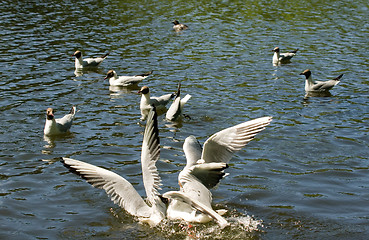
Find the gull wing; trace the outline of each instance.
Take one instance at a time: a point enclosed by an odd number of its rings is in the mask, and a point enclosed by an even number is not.
[[[160,189],[161,181],[158,171],[155,165],[160,156],[160,148],[159,133],[157,119],[157,114],[155,108],[156,107],[152,107],[148,115],[147,121],[146,125],[143,139],[141,156],[141,160],[143,179],[144,184],[148,202],[154,205],[154,201],[155,197],[159,195],[158,189]]]
[[[80,161],[68,158],[62,158],[61,162],[72,172],[80,176],[93,186],[97,188],[104,189],[114,203],[117,204],[124,209],[129,213],[134,216],[141,217],[150,217],[151,213],[151,209],[144,201],[131,184],[127,180],[115,173],[111,171]]]
[[[193,197],[202,202],[202,203],[207,202],[211,203],[211,197],[209,189],[215,187],[224,176],[224,169],[228,168],[228,164],[221,162],[214,162],[212,163],[204,163],[196,164],[188,168],[187,166],[183,169],[179,175],[179,182],[182,190],[188,194],[193,191],[194,192]]]
[[[185,154],[187,162],[186,166],[187,168],[192,166],[196,164],[199,159],[200,161],[202,152],[202,147],[198,140],[197,140],[195,136],[191,135],[190,136],[186,138],[184,143],[183,146],[183,150]]]
[[[119,78],[115,80],[115,84],[118,85],[131,85],[136,84],[140,82],[147,77],[137,76],[120,76]]]
[[[138,76],[146,78],[147,77],[152,74],[154,70],[152,70],[150,71],[142,74],[136,75],[134,76],[137,76],[138,78]]]
[[[331,89],[340,82],[341,77],[342,79],[343,74],[340,74],[339,76],[331,80],[327,81],[316,81],[312,89],[316,91],[326,91]]]
[[[159,106],[157,105],[162,105],[164,106],[168,104],[171,99],[176,95],[172,94],[166,94],[164,95],[163,95],[159,97],[151,97],[150,100],[150,104],[152,105]]]
[[[255,119],[223,130],[213,135],[205,141],[204,147],[201,158],[207,163],[216,162],[221,162],[228,163],[232,157],[235,152],[243,148],[247,143],[253,139],[256,134],[265,129],[265,127],[272,121],[272,117],[264,117]]]
[[[55,120],[57,124],[60,131],[64,132],[68,131],[71,127],[73,122],[74,117],[76,113],[76,108],[77,107],[73,106],[69,114],[67,114],[63,117]]]
[[[316,84],[313,85],[312,89],[315,91],[326,91],[331,89],[340,82],[335,80],[334,80],[331,80],[323,82],[321,81],[317,81]]]
[[[208,215],[217,221],[221,228],[223,228],[229,225],[227,221],[210,207],[209,207],[202,203],[194,199],[189,197],[184,193],[176,191],[169,191],[164,194],[163,197],[177,200],[185,203],[190,205],[201,212]]]

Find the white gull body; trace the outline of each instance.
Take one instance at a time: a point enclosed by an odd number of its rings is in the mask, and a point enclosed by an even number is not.
[[[299,74],[305,76],[305,90],[306,92],[325,93],[323,92],[328,93],[330,89],[331,89],[339,83],[341,78],[342,78],[343,74],[342,74],[335,78],[331,80],[327,81],[318,81],[314,82],[312,79],[311,72],[309,69],[307,69],[301,73]]]
[[[192,96],[188,94],[183,98],[181,100],[180,93],[181,84],[179,83],[178,89],[176,95],[176,96],[171,105],[166,113],[166,119],[170,121],[174,121],[178,120],[181,116],[183,111],[183,108],[184,106],[191,97]]]
[[[224,169],[228,167],[227,163],[230,161],[234,153],[240,150],[271,122],[272,117],[264,117],[245,122],[240,124],[223,130],[213,135],[205,141],[203,150],[200,144],[194,136],[190,136],[186,138],[183,148],[187,161],[185,168],[180,173],[178,178],[180,187],[180,191],[172,191],[166,193],[162,196],[171,199],[170,203],[167,210],[167,217],[170,219],[182,219],[189,222],[207,223],[213,219],[223,228],[229,224],[221,215],[225,213],[225,210],[214,211],[211,206],[212,200],[212,196],[210,189],[217,185],[225,174]]]
[[[141,95],[140,106],[141,116],[141,120],[145,120],[152,106],[155,106],[158,112],[161,112],[166,111],[166,106],[169,102],[174,96],[174,94],[166,94],[159,97],[150,97],[150,92],[148,87],[147,86],[143,86],[140,91],[138,91],[142,96]]]
[[[272,61],[273,65],[281,65],[279,64],[289,63],[292,58],[293,57],[295,56],[298,49],[295,50],[290,52],[284,53],[280,53],[280,51],[279,47],[277,47],[273,49],[274,54],[273,57]]]
[[[145,202],[132,185],[126,179],[111,171],[80,161],[68,158],[62,158],[62,163],[72,172],[79,175],[94,187],[104,189],[111,198],[111,200],[132,215],[138,217],[140,221],[148,223],[152,227],[160,223],[166,217],[166,203],[159,195],[158,188],[160,190],[161,180],[155,165],[160,156],[160,148],[156,113],[153,109],[149,114],[144,134],[141,153],[141,161],[143,180],[147,198]]]
[[[54,111],[51,107],[46,110],[46,119],[44,129],[44,135],[49,136],[55,135],[59,135],[65,133],[69,131],[72,125],[76,112],[76,108],[77,107],[73,106],[68,115],[67,113],[64,117],[57,119],[55,119],[54,115]]]
[[[109,53],[103,55],[103,56],[95,58],[87,58],[83,59],[82,52],[77,50],[72,56],[76,57],[75,58],[75,67],[76,69],[91,68],[95,68],[99,66],[106,58],[109,54]]]
[[[148,77],[148,76],[152,74],[153,71],[148,72],[143,74],[132,76],[118,76],[116,72],[113,70],[109,70],[107,73],[106,77],[103,79],[109,79],[109,82],[110,86],[128,86],[137,84]]]

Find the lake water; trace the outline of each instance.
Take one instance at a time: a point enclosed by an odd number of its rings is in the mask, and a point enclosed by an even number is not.
[[[369,115],[368,44],[369,34],[368,1],[172,1],[13,1],[5,0],[0,3],[1,92],[0,161],[0,239],[177,239],[192,238],[219,239],[366,239],[369,233]],[[153,96],[174,92],[180,80],[183,94],[192,94],[184,112],[190,116],[177,125],[170,124],[160,117],[161,158],[157,165],[164,184],[161,192],[178,189],[177,177],[185,162],[182,146],[184,139],[193,133],[202,143],[212,134],[227,127],[262,116],[273,116],[273,122],[230,161],[229,174],[213,192],[214,208],[227,208],[226,219],[232,222],[232,226],[221,231],[214,222],[187,229],[184,224],[167,222],[154,229],[140,223],[113,203],[102,190],[93,188],[82,179],[68,171],[59,161],[59,157],[70,157],[112,170],[123,176],[134,185],[141,195],[145,195],[141,180],[140,152],[144,127],[140,120],[138,88],[109,89],[109,83],[103,80],[108,69],[114,69],[120,75],[133,75],[154,70],[154,74],[139,85],[149,85]],[[44,140],[43,133],[46,107],[54,107],[58,118],[68,112],[73,104],[79,110],[69,135]],[[342,81],[331,91],[332,97],[304,98],[304,77],[298,74],[307,68],[311,69],[314,80],[329,80],[343,73]],[[78,49],[86,56],[99,56],[110,51],[109,56],[97,70],[75,77],[73,53]],[[300,48],[292,63],[276,67],[272,65],[272,49],[278,45],[283,52]],[[191,28],[181,33],[172,32],[172,22],[176,18]]]

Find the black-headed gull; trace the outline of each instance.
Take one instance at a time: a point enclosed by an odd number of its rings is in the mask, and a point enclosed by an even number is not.
[[[178,22],[180,21],[176,20],[175,20],[171,22],[175,25],[173,25],[173,30],[177,32],[187,29],[188,29],[188,26],[184,24]]]
[[[157,116],[155,110],[152,109],[149,114],[144,134],[141,153],[141,161],[143,180],[147,198],[145,202],[132,185],[126,179],[111,171],[80,161],[68,158],[62,158],[62,163],[72,172],[79,175],[94,187],[104,189],[114,203],[118,204],[122,208],[132,215],[138,217],[141,222],[147,222],[151,227],[155,226],[163,220],[166,216],[167,201],[159,195],[158,188],[160,190],[161,180],[155,165],[160,156],[160,147],[157,123]]]
[[[181,117],[184,105],[191,97],[192,96],[188,94],[183,98],[181,100],[180,93],[181,84],[179,82],[179,84],[175,99],[174,100],[166,113],[166,119],[170,121],[175,121],[179,118]]]
[[[331,89],[340,82],[341,77],[342,79],[343,74],[342,74],[335,78],[331,80],[327,81],[318,81],[314,82],[312,79],[311,74],[311,72],[308,68],[301,73],[300,74],[300,75],[304,75],[306,79],[305,82],[305,91],[308,92],[322,92],[322,93],[326,92],[328,93],[330,89]]]
[[[284,53],[280,53],[280,51],[279,47],[275,47],[273,50],[274,53],[272,61],[273,65],[277,65],[281,64],[288,63],[290,62],[291,58],[295,56],[298,49],[295,50],[290,52]]]
[[[148,72],[143,74],[132,76],[118,76],[116,72],[113,70],[109,70],[107,73],[106,77],[103,79],[109,79],[109,82],[110,86],[128,86],[132,85],[137,84],[147,77],[153,73],[153,71]]]
[[[138,92],[138,93],[142,94],[140,102],[141,120],[145,120],[152,106],[155,106],[158,112],[162,112],[166,110],[166,106],[169,102],[175,95],[176,94],[166,94],[159,97],[150,97],[150,91],[148,87],[149,86],[143,86]]]
[[[203,150],[200,144],[194,136],[190,136],[186,138],[183,148],[187,161],[185,168],[180,173],[178,178],[180,187],[180,191],[173,191],[163,194],[163,197],[171,199],[167,211],[167,217],[170,219],[182,219],[186,221],[203,223],[208,222],[214,218],[220,226],[224,227],[228,225],[227,221],[221,216],[227,211],[223,210],[214,211],[211,206],[212,200],[212,196],[210,189],[217,185],[225,174],[224,169],[228,167],[227,163],[230,161],[234,153],[240,150],[260,132],[272,121],[272,117],[262,117],[228,128],[216,133],[206,140]]]
[[[46,111],[46,120],[44,128],[44,135],[48,136],[57,135],[65,133],[69,131],[72,125],[73,120],[76,113],[76,108],[77,107],[73,106],[70,111],[70,113],[65,115],[64,117],[57,119],[56,120],[54,116],[54,112],[53,108],[48,108]]]
[[[81,50],[80,52],[78,49],[72,56],[76,57],[75,58],[75,67],[76,69],[89,68],[94,68],[99,66],[106,58],[109,54],[110,53],[107,53],[100,57],[94,58],[87,58],[83,59]]]

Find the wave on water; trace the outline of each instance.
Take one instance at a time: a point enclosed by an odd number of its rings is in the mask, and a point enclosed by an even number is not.
[[[260,219],[256,219],[252,216],[246,215],[242,215],[239,213],[232,213],[231,216],[224,218],[231,224],[223,229],[219,227],[217,223],[213,221],[205,224],[192,223],[188,223],[184,221],[175,221],[165,220],[157,227],[161,232],[165,234],[168,239],[182,237],[189,240],[204,239],[251,239],[256,235],[262,232],[263,225],[263,221]]]

